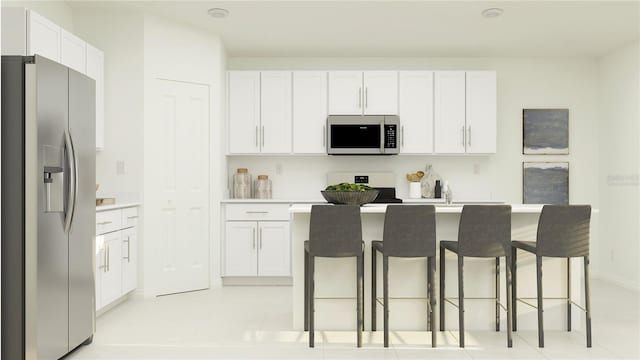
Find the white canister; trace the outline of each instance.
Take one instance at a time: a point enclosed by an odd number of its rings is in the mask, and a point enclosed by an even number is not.
[[[410,182],[409,185],[409,197],[413,199],[420,199],[422,196],[421,187],[421,183],[419,182]]]

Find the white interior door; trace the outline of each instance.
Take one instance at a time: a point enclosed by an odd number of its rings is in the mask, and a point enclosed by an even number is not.
[[[167,80],[155,80],[158,91],[154,103],[157,113],[154,129],[146,131],[145,154],[146,171],[145,186],[145,239],[150,244],[146,248],[153,251],[155,286],[157,295],[209,288],[209,101],[209,87],[205,85]]]

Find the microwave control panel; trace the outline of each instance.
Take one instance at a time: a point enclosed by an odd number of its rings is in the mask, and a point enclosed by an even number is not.
[[[387,149],[393,149],[397,148],[397,125],[386,125],[385,123],[384,128],[385,137],[384,140],[384,147]]]

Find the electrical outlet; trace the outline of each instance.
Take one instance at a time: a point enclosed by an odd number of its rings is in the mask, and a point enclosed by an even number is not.
[[[117,161],[116,166],[116,174],[119,175],[124,175],[125,173],[125,162],[123,161]]]
[[[281,163],[277,163],[276,166],[276,173],[277,175],[281,175],[283,171],[283,167]]]
[[[479,174],[480,172],[480,165],[478,163],[474,163],[473,166],[473,174]]]

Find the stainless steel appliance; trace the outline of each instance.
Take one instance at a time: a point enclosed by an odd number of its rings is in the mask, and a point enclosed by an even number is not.
[[[92,342],[95,326],[94,254],[95,243],[95,82],[82,74],[42,57],[3,56],[1,90],[2,190],[2,257],[1,358],[6,359],[59,359],[79,345]]]
[[[368,115],[362,116],[332,115],[327,118],[328,140],[328,154],[333,155],[390,155],[399,153],[399,146],[397,136],[400,122],[398,116],[394,115]]]

